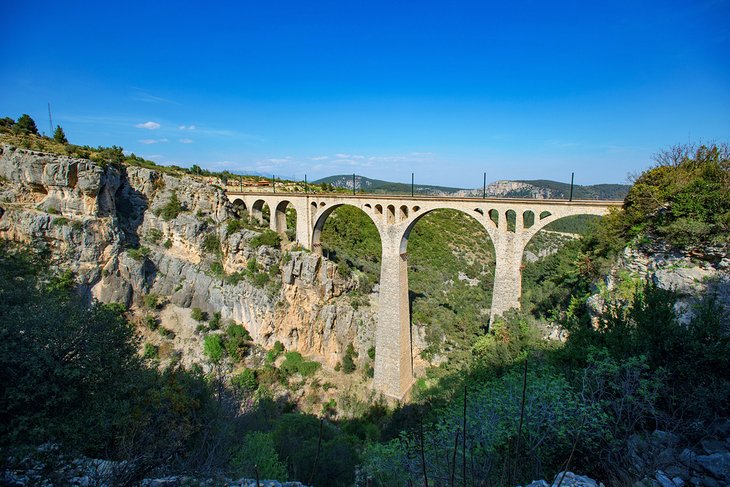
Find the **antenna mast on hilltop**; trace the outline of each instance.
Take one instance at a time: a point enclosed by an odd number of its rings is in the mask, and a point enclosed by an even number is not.
[[[52,138],[54,132],[53,127],[52,120],[50,103],[48,101],[48,107],[49,123],[50,131],[49,133]]]

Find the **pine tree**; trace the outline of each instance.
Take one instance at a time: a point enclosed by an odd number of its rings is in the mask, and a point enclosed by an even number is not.
[[[60,126],[61,125],[57,125],[56,129],[53,136],[54,140],[59,143],[64,144],[68,144],[68,141],[63,130]]]
[[[18,119],[15,125],[16,130],[21,133],[26,134],[33,134],[38,135],[38,130],[36,125],[33,119],[27,114],[23,114]]]

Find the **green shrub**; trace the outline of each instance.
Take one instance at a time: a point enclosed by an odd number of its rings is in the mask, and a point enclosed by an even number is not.
[[[168,238],[164,243],[163,246],[164,248],[168,249],[172,247],[172,240]]]
[[[148,360],[155,360],[159,358],[159,354],[158,347],[154,345],[149,343],[145,343],[143,357]]]
[[[153,228],[146,233],[146,237],[145,237],[147,241],[154,244],[158,244],[162,238],[163,234],[159,229]]]
[[[204,354],[211,362],[216,363],[220,362],[223,356],[223,342],[220,335],[215,334],[211,334],[206,336],[204,340]]]
[[[375,358],[375,347],[373,346],[369,348],[367,352],[368,356],[371,360],[374,360]]]
[[[242,360],[252,339],[248,331],[241,325],[234,324],[230,324],[226,330],[226,338],[225,345],[228,355],[235,360]]]
[[[261,288],[265,286],[269,281],[269,275],[265,273],[261,272],[262,273],[258,273],[254,274],[252,282],[254,286]]]
[[[145,295],[143,299],[144,305],[147,308],[152,310],[157,309],[160,305],[160,296],[155,293],[150,293]]]
[[[157,331],[158,329],[159,334],[165,338],[170,339],[174,339],[176,335],[173,331],[168,329],[161,326],[158,326]]]
[[[144,317],[144,321],[145,325],[149,330],[154,331],[156,330],[158,326],[158,322],[155,316],[149,314]]]
[[[358,355],[354,348],[353,344],[351,342],[347,347],[342,362],[342,369],[344,373],[349,374],[355,371],[356,367],[356,364],[354,359],[358,357]]]
[[[127,254],[133,259],[137,261],[141,261],[146,259],[150,254],[151,252],[149,248],[144,246],[139,247],[127,249]]]
[[[215,260],[210,263],[210,271],[213,276],[223,279],[225,279],[226,275],[224,267],[220,260]]]
[[[267,352],[266,359],[267,363],[273,363],[278,357],[285,349],[282,343],[277,340],[274,345],[272,349]]]
[[[176,193],[173,192],[170,197],[167,203],[163,207],[159,209],[159,215],[163,220],[168,221],[175,219],[183,210],[182,205],[178,198]]]
[[[203,312],[200,308],[196,307],[195,307],[191,309],[191,318],[199,322],[206,321],[207,321],[207,313]]]
[[[220,328],[221,320],[221,313],[219,312],[214,312],[212,317],[209,322],[208,326],[210,330],[217,330]]]
[[[202,248],[204,252],[215,255],[221,255],[221,243],[219,238],[217,234],[213,233],[209,233],[205,235],[203,241]]]
[[[256,249],[262,246],[266,246],[275,248],[279,247],[281,242],[281,238],[279,234],[270,229],[265,229],[261,234],[257,235],[251,239],[249,243],[252,248]]]
[[[239,231],[244,228],[243,222],[238,219],[232,218],[227,221],[226,228],[226,235],[229,236]]]
[[[236,477],[258,478],[284,480],[288,477],[285,465],[280,460],[274,445],[271,434],[262,432],[252,432],[245,436],[241,445],[233,455],[231,461],[231,465]]]
[[[258,388],[258,382],[254,369],[244,368],[243,371],[236,375],[231,379],[233,385],[238,391],[245,392],[255,392]]]

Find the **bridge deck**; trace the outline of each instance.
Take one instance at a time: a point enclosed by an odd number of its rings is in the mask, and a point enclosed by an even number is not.
[[[226,193],[230,196],[255,196],[268,197],[272,196],[281,197],[294,197],[299,198],[306,197],[325,198],[329,197],[368,200],[401,200],[439,202],[437,201],[474,203],[475,202],[498,203],[534,204],[543,205],[553,204],[564,205],[613,206],[623,206],[623,200],[573,199],[572,201],[567,199],[509,198],[454,197],[418,195],[411,196],[406,194],[366,194],[360,193],[356,194],[338,193],[302,193],[280,192],[245,192],[227,190]]]

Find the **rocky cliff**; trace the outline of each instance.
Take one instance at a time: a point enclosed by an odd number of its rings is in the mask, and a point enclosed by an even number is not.
[[[222,320],[232,320],[245,326],[257,343],[268,347],[278,339],[289,349],[319,356],[331,366],[340,360],[349,342],[364,353],[373,343],[374,315],[369,305],[353,309],[344,293],[354,284],[339,277],[333,264],[305,251],[250,245],[263,229],[251,227],[228,232],[227,221],[239,217],[221,189],[191,176],[130,166],[100,165],[87,160],[31,151],[5,145],[0,148],[0,238],[26,243],[49,253],[56,265],[73,270],[82,293],[89,299],[121,303],[133,310],[143,310],[146,296],[160,296],[167,306],[159,315],[161,324],[175,332],[174,349],[200,348],[201,337],[195,335],[196,322],[190,318],[190,308],[197,307],[211,315],[220,311]],[[256,283],[242,272],[247,268],[270,277]]]

